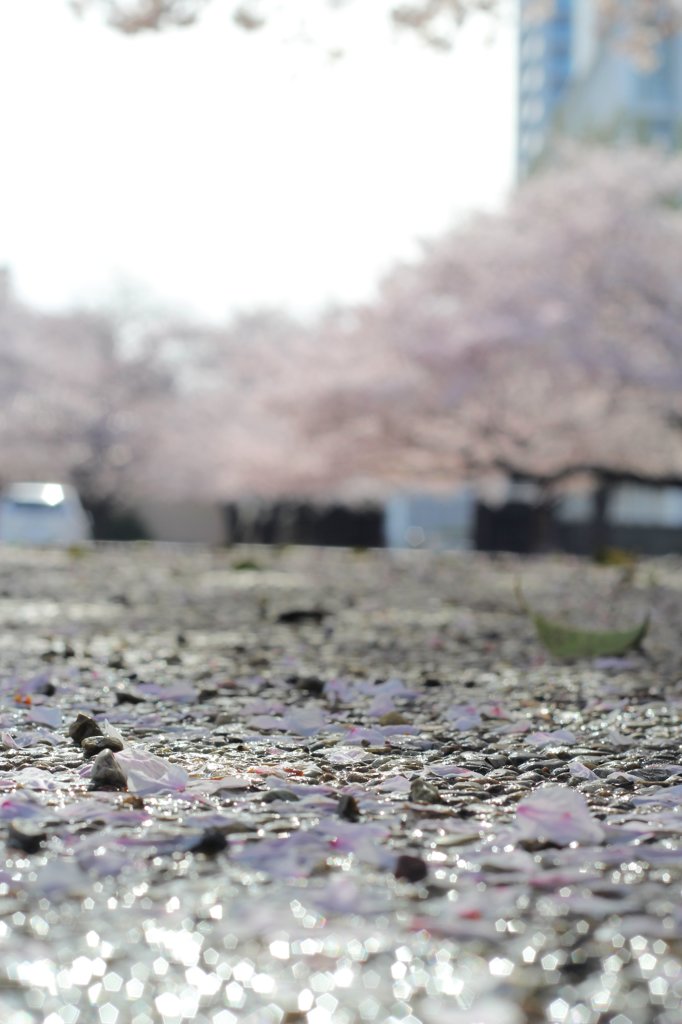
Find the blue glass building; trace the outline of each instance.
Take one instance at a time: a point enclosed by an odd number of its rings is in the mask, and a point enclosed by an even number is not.
[[[623,47],[624,35],[612,27],[608,34],[598,29],[596,0],[554,0],[549,17],[533,17],[536,0],[520,0],[518,127],[518,177],[523,179],[546,150],[555,131],[588,140],[655,142],[673,146],[682,142],[682,34],[661,40],[652,55],[650,67],[642,67]]]
[[[573,55],[574,51],[575,7],[573,0],[555,0],[552,14],[547,18],[535,17],[531,13],[533,5],[529,0],[521,0],[521,21],[519,46],[518,149],[518,168],[520,177],[524,177],[544,150],[558,108],[574,75]]]

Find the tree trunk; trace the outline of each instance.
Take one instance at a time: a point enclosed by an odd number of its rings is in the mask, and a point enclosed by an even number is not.
[[[536,553],[547,553],[555,549],[555,534],[552,502],[543,496],[535,507],[533,519],[534,535],[531,550]]]
[[[609,538],[609,506],[613,488],[611,482],[601,477],[593,494],[593,507],[590,534],[590,554],[594,557],[599,557],[608,548]]]

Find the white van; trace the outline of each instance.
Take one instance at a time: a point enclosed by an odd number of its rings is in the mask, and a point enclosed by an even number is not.
[[[12,544],[66,546],[90,542],[92,538],[91,522],[75,489],[69,485],[52,482],[23,482],[9,485],[0,494],[0,542]]]

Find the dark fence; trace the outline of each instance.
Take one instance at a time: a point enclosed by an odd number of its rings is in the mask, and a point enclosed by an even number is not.
[[[234,503],[224,507],[226,542],[231,543],[295,544],[355,547],[382,547],[384,542],[383,523],[383,511],[382,507],[366,506],[356,508],[339,505],[315,505],[291,503],[281,503],[269,505],[239,504]]]

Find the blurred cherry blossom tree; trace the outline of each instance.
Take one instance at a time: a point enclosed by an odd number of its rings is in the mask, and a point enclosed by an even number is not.
[[[550,495],[570,479],[663,481],[682,480],[682,286],[677,272],[682,256],[682,160],[649,150],[574,150],[525,184],[504,214],[482,216],[425,245],[421,259],[395,270],[384,283],[377,300],[363,308],[334,311],[305,326],[281,314],[263,312],[241,317],[224,330],[192,328],[186,337],[187,365],[192,367],[179,414],[186,427],[166,433],[163,465],[176,465],[179,487],[190,473],[192,492],[233,497],[376,497],[402,487],[451,488],[457,483],[496,475],[535,481]]]
[[[161,30],[172,26],[179,27],[186,27],[196,22],[207,4],[211,0],[69,0],[71,6],[77,14],[82,14],[91,9],[99,10],[111,26],[125,33],[133,33],[152,30]]]
[[[682,160],[651,151],[575,152],[522,187],[506,214],[482,217],[426,245],[421,259],[394,272],[384,284],[378,301],[362,309],[336,311],[307,326],[270,312],[241,318],[225,331],[204,332],[192,351],[203,352],[203,373],[186,398],[200,410],[208,437],[201,456],[212,459],[209,485],[222,494],[372,494],[408,485],[451,487],[454,482],[495,471],[552,485],[581,472],[646,480],[682,479],[682,289],[677,272],[682,253]]]
[[[526,183],[505,215],[477,220],[467,231],[454,233],[429,247],[422,265],[396,276],[386,289],[389,314],[402,322],[401,346],[422,366],[426,363],[443,397],[486,442],[495,461],[508,471],[552,481],[581,468],[651,479],[682,476],[682,439],[678,427],[682,373],[682,290],[676,268],[682,255],[682,160],[652,151],[605,150],[566,153],[556,166]],[[407,328],[409,310],[422,321]],[[420,299],[409,293],[415,285],[423,291]]]
[[[514,10],[514,5],[508,0],[384,0],[388,22],[413,31],[435,48],[449,48],[458,27],[472,14],[483,13],[497,16]],[[127,33],[186,26],[197,21],[211,0],[68,0],[76,12],[80,13],[97,8],[113,27]],[[682,23],[682,4],[677,0],[593,0],[606,30],[616,27],[624,28],[639,50],[652,48],[659,37],[679,30]],[[245,30],[259,29],[281,14],[282,4],[276,0],[232,0],[232,15],[234,22]],[[313,17],[321,10],[335,12],[358,5],[362,0],[289,0],[286,9],[300,20]],[[531,19],[551,16],[555,0],[526,0],[524,14]]]
[[[403,487],[445,488],[495,475],[535,481],[549,497],[570,480],[587,477],[603,487],[620,478],[658,483],[682,480],[682,158],[654,150],[568,150],[521,187],[505,212],[477,218],[424,245],[420,258],[391,272],[374,301],[361,308],[335,310],[307,324],[272,310],[244,314],[222,328],[172,320],[146,323],[133,332],[109,313],[43,314],[23,306],[5,289],[0,304],[0,479],[55,476],[76,481],[91,501],[143,495],[204,499],[374,498]]]
[[[173,400],[174,388],[171,376],[151,345],[140,344],[135,352],[124,353],[116,325],[108,316],[86,312],[47,314],[32,310],[15,299],[7,288],[0,304],[0,397],[3,406],[0,421],[0,481],[22,479],[56,479],[73,481],[91,506],[114,501],[125,502],[137,493],[144,493],[157,455],[158,440]]]
[[[413,383],[405,403],[395,410],[401,433],[388,429],[385,466],[379,457],[373,467],[379,477],[435,486],[488,478],[492,475],[535,482],[548,504],[556,493],[580,480],[595,489],[598,517],[603,521],[612,484],[622,480],[658,484],[682,481],[682,287],[677,269],[682,258],[682,159],[652,150],[569,151],[521,188],[505,214],[479,218],[426,246],[422,259],[393,273],[385,284],[364,345],[378,345],[388,365],[392,356],[399,380]],[[340,373],[329,389],[336,396],[345,379]],[[373,398],[364,393],[361,404],[374,407]],[[331,410],[320,393],[315,403]]]

